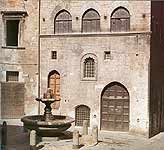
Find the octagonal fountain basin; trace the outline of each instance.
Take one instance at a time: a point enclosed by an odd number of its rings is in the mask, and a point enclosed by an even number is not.
[[[64,131],[68,129],[74,121],[74,119],[68,116],[56,115],[52,115],[51,120],[46,120],[45,122],[45,118],[44,115],[34,115],[32,116],[26,116],[21,119],[21,120],[24,124],[25,129],[32,130],[34,130],[38,133],[36,134],[41,134],[43,136],[54,136],[54,134],[59,134]]]

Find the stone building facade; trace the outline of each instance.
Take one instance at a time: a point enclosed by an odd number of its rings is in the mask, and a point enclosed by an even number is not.
[[[89,1],[66,1],[41,1],[41,45],[40,55],[41,61],[41,94],[45,91],[47,87],[50,87],[48,78],[53,71],[60,75],[60,105],[59,109],[60,113],[65,113],[74,117],[76,117],[75,124],[80,125],[84,118],[90,120],[90,126],[96,125],[103,129],[127,131],[136,132],[144,134],[147,134],[149,129],[149,114],[148,110],[149,90],[149,70],[150,48],[150,8],[151,2],[149,1],[138,2],[134,1]],[[111,22],[112,14],[119,9],[125,10],[129,13],[130,29],[121,31],[112,31]],[[83,32],[85,26],[83,22],[87,13],[92,13],[92,11],[96,13],[100,21],[100,27],[97,22],[98,30],[93,31],[89,29]],[[58,28],[57,22],[60,17],[60,13],[67,13],[71,21],[72,27],[66,34],[63,29],[57,30],[53,28]],[[94,71],[90,68],[87,72],[94,72],[94,75],[89,75],[85,77],[85,60],[88,58],[93,58],[95,67]],[[121,93],[122,88],[125,89],[125,95],[122,99],[122,95],[108,95],[108,90],[112,90],[112,86],[116,88],[119,87],[116,91]],[[57,51],[57,59],[51,59],[52,51]],[[103,96],[112,100],[110,105]],[[87,17],[88,20],[94,16],[94,13]],[[114,100],[121,98],[116,102]],[[62,21],[60,26],[62,29]],[[90,26],[89,22],[86,26]],[[57,84],[55,88],[59,88]],[[87,108],[89,113],[87,115]]]
[[[54,1],[50,0],[45,1],[29,0],[25,1],[17,0],[8,0],[8,2],[4,1],[1,16],[2,25],[0,29],[3,34],[5,30],[5,16],[12,16],[16,13],[22,16],[23,20],[21,24],[21,34],[19,37],[20,46],[7,46],[3,43],[4,35],[2,36],[0,53],[2,58],[0,64],[1,74],[1,107],[4,95],[2,88],[3,83],[14,83],[12,82],[7,82],[7,72],[12,71],[19,72],[19,82],[24,83],[24,94],[23,113],[28,114],[33,114],[37,113],[37,109],[43,108],[34,102],[33,98],[43,95],[47,88],[51,88],[55,96],[59,101],[53,104],[53,113],[66,114],[75,118],[75,126],[81,126],[84,119],[89,121],[89,126],[98,125],[100,130],[121,131],[127,131],[142,134],[148,137],[150,130],[150,77],[151,73],[150,68],[151,46],[151,1],[90,1],[58,0]]]
[[[29,114],[38,113],[38,104],[34,100],[38,93],[37,85],[38,81],[38,64],[37,60],[38,46],[38,1],[11,0],[0,0],[1,13],[0,16],[0,40],[0,83],[1,93],[0,91],[1,117],[3,119],[17,119],[24,115]]]

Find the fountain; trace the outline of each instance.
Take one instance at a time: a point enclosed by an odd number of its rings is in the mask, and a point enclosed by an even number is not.
[[[74,119],[68,116],[58,115],[52,115],[51,110],[52,110],[51,105],[53,103],[56,101],[58,101],[53,98],[52,90],[48,88],[47,93],[44,93],[43,98],[36,98],[36,100],[41,102],[45,104],[44,113],[44,115],[40,115],[26,116],[21,119],[21,120],[24,124],[25,129],[31,130],[35,130],[37,134],[37,136],[44,137],[58,137],[62,132],[66,130],[70,127],[72,122],[74,122]]]

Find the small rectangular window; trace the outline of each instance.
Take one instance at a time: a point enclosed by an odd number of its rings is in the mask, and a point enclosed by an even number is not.
[[[51,51],[51,59],[57,59],[57,51]]]
[[[7,82],[14,81],[18,81],[19,79],[19,72],[15,71],[7,71],[6,74],[6,80]]]
[[[6,20],[6,46],[18,46],[18,38],[19,24],[19,20]]]
[[[105,51],[104,54],[104,59],[111,59],[111,52],[109,51]]]

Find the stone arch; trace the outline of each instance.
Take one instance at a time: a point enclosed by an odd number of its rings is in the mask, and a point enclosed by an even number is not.
[[[53,92],[54,96],[55,99],[59,101],[56,101],[56,102],[52,104],[52,108],[57,109],[59,108],[60,104],[60,75],[58,71],[55,70],[51,71],[48,75],[48,88],[51,88]]]
[[[88,106],[84,105],[79,105],[75,107],[75,125],[78,126],[83,126],[83,121],[86,120],[88,121],[88,125],[90,126],[90,108]]]
[[[130,29],[130,14],[128,10],[129,9],[127,9],[124,7],[120,7],[122,6],[118,7],[113,11],[111,15],[111,20],[110,18],[111,22],[111,31],[117,32],[124,31],[129,31]]]
[[[82,18],[82,32],[96,32],[100,31],[100,16],[99,14],[95,9],[91,8],[87,10],[86,10],[83,15]]]
[[[104,87],[104,88],[101,94],[101,128],[102,130],[119,131],[129,131],[129,115],[130,109],[129,105],[130,101],[129,93],[126,87],[122,84],[118,82],[113,82]]]
[[[67,10],[63,9],[64,10],[60,10],[56,15],[54,19],[54,33],[67,33],[72,32],[72,17],[71,15]]]

